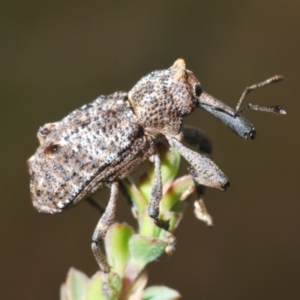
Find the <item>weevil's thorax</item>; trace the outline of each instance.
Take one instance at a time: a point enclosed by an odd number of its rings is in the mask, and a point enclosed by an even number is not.
[[[195,96],[194,87],[199,83],[191,71],[178,67],[174,64],[171,68],[165,70],[155,71],[142,78],[132,89],[129,93],[129,99],[139,123],[143,127],[145,134],[156,137],[162,134],[175,135],[179,133],[182,123],[182,117],[190,113],[195,106],[196,99]]]

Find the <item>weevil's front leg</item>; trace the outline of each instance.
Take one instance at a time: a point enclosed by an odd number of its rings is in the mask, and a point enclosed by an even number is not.
[[[183,138],[185,142],[195,147],[199,151],[204,154],[204,155],[209,157],[211,155],[212,151],[212,144],[211,140],[203,131],[198,128],[184,125],[183,128]]]
[[[116,208],[116,203],[118,194],[119,186],[118,182],[113,182],[111,185],[111,191],[110,198],[108,204],[104,213],[101,217],[97,225],[92,238],[92,250],[101,270],[106,273],[110,272],[110,267],[107,262],[105,256],[102,252],[100,247],[110,226],[111,226],[114,221],[115,214]]]
[[[154,179],[152,184],[152,188],[149,205],[148,208],[148,213],[150,217],[157,221],[158,220],[159,212],[159,204],[162,197],[162,189],[161,168],[161,163],[158,154],[156,154],[152,156],[152,157],[154,164]]]
[[[148,209],[148,215],[155,221],[156,225],[166,230],[168,230],[169,224],[168,222],[163,220],[159,219],[159,205],[162,198],[162,189],[161,168],[161,163],[158,154],[154,154],[151,158],[151,159],[154,163],[154,179],[152,184],[152,188]]]
[[[210,157],[212,150],[212,143],[209,137],[201,130],[195,127],[187,126],[183,126],[183,137],[184,141],[193,146],[207,157]],[[213,220],[211,216],[208,212],[205,205],[203,198],[202,198],[204,194],[205,190],[205,186],[200,184],[195,181],[195,187],[197,195],[197,199],[194,203],[194,212],[196,217],[200,220],[204,222],[207,226],[212,227],[213,225]]]
[[[189,149],[182,145],[182,143],[178,141],[175,137],[167,137],[168,140],[171,146],[175,147],[184,158],[190,163],[191,167],[190,172],[194,179],[198,184],[216,188],[223,190],[230,184],[226,176],[217,166],[213,161],[208,158],[201,155]]]

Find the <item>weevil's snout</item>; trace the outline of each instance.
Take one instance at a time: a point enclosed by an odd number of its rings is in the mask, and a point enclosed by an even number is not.
[[[242,138],[247,139],[255,139],[256,133],[254,126],[245,118],[241,114],[237,114],[235,110],[230,107],[226,104],[210,95],[205,92],[202,92],[196,104],[197,106],[202,108],[209,112]]]

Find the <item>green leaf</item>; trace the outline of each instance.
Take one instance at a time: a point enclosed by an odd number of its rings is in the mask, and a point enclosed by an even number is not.
[[[157,226],[154,222],[154,220],[150,217],[149,217],[147,209],[145,209],[143,213],[138,215],[139,230],[139,234],[144,236],[157,237],[155,238],[159,237],[160,233],[162,229]]]
[[[181,295],[175,290],[169,288],[165,286],[154,286],[146,289],[144,292],[142,300],[174,300],[181,299]]]
[[[174,148],[171,148],[168,144],[161,142],[162,143],[157,143],[157,148],[158,148],[161,161],[161,172],[162,180],[163,184],[164,184],[169,181],[174,179],[176,176],[179,168],[180,162],[180,155],[178,151]]]
[[[172,212],[164,212],[160,214],[160,218],[163,220],[168,222],[168,228],[169,232],[173,232],[177,227],[181,219],[183,214],[182,213]],[[160,238],[164,235],[165,231],[165,230],[160,229],[160,230],[156,236],[156,237]]]
[[[190,193],[194,192],[193,191],[194,183],[192,177],[193,176],[187,175],[177,179],[173,182],[172,183],[165,192],[163,196],[162,200],[160,204],[160,209],[162,212],[171,210],[177,212],[178,212],[182,211],[180,199],[184,193],[188,193],[190,189]]]
[[[104,293],[103,295],[102,282],[102,274],[99,270],[97,273],[93,275],[89,282],[87,291],[85,300],[106,300]]]
[[[82,298],[82,300],[107,300],[108,296],[103,293],[103,275],[105,274],[100,271],[98,271],[89,281],[87,292],[85,298]],[[109,294],[110,292],[109,299],[112,300],[117,300],[120,292],[121,286],[121,282],[119,276],[118,276],[114,273],[110,273],[109,275],[108,273],[109,279]]]
[[[136,264],[138,264],[141,269],[148,263],[155,260],[160,256],[161,256],[164,251],[167,244],[166,242],[160,239],[155,238],[147,236],[137,235],[133,235],[129,242],[129,249],[132,260],[133,259]]]
[[[153,163],[149,162],[147,164],[147,172],[142,173],[139,178],[138,187],[139,191],[146,201],[147,205],[148,205],[150,198],[152,188],[152,184],[154,176],[154,168]]]
[[[129,178],[126,178],[121,181],[122,188],[125,189],[125,193],[127,193],[133,203],[134,207],[136,207],[138,211],[138,214],[142,214],[148,203],[136,186]]]
[[[85,295],[87,290],[88,280],[89,280],[87,276],[83,273],[79,271],[74,268],[70,268],[69,272],[68,273],[66,282],[61,288],[61,292],[60,296],[61,300],[82,300]]]
[[[142,273],[135,279],[129,290],[129,291],[126,292],[126,297],[127,295],[126,299],[141,299],[142,296],[147,283],[148,277],[146,273]],[[121,299],[125,298],[125,297],[120,297]]]
[[[129,252],[128,245],[130,238],[133,236],[134,232],[133,228],[126,224],[114,223],[109,229],[106,235],[105,240],[105,248],[108,262],[114,272],[118,274],[121,278],[123,276],[129,256]]]

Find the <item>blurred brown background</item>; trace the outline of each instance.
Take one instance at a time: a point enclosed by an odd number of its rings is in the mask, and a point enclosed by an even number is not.
[[[214,160],[230,178],[231,188],[225,193],[209,189],[206,195],[206,202],[216,224],[212,231],[194,217],[191,203],[177,232],[178,250],[172,258],[166,256],[149,268],[150,284],[164,284],[179,290],[186,299],[300,299],[300,260],[299,256],[300,192],[299,124],[300,104],[299,97],[300,1],[117,1],[37,1],[2,1],[0,5],[1,146],[0,269],[0,299],[58,299],[60,283],[64,281],[69,267],[73,266],[91,275],[98,269],[90,249],[91,236],[98,219],[98,213],[84,203],[64,213],[52,216],[38,214],[32,207],[29,192],[29,179],[25,162],[34,152],[38,144],[35,133],[43,123],[59,120],[71,111],[98,96],[120,90],[128,91],[142,76],[153,70],[167,68],[179,57],[185,58],[188,68],[194,71],[206,91],[234,107],[245,86],[264,80],[277,72],[286,76],[285,81],[253,93],[248,98],[249,102],[263,105],[282,104],[289,114],[285,117],[251,111],[245,112],[245,116],[255,125],[258,134],[255,141],[243,141],[205,111],[199,110],[185,119],[185,123],[201,126],[214,141]],[[130,215],[130,210],[124,199],[120,199],[117,220],[135,224]],[[108,189],[99,193],[98,199],[108,199]],[[187,165],[183,163],[182,173]]]

